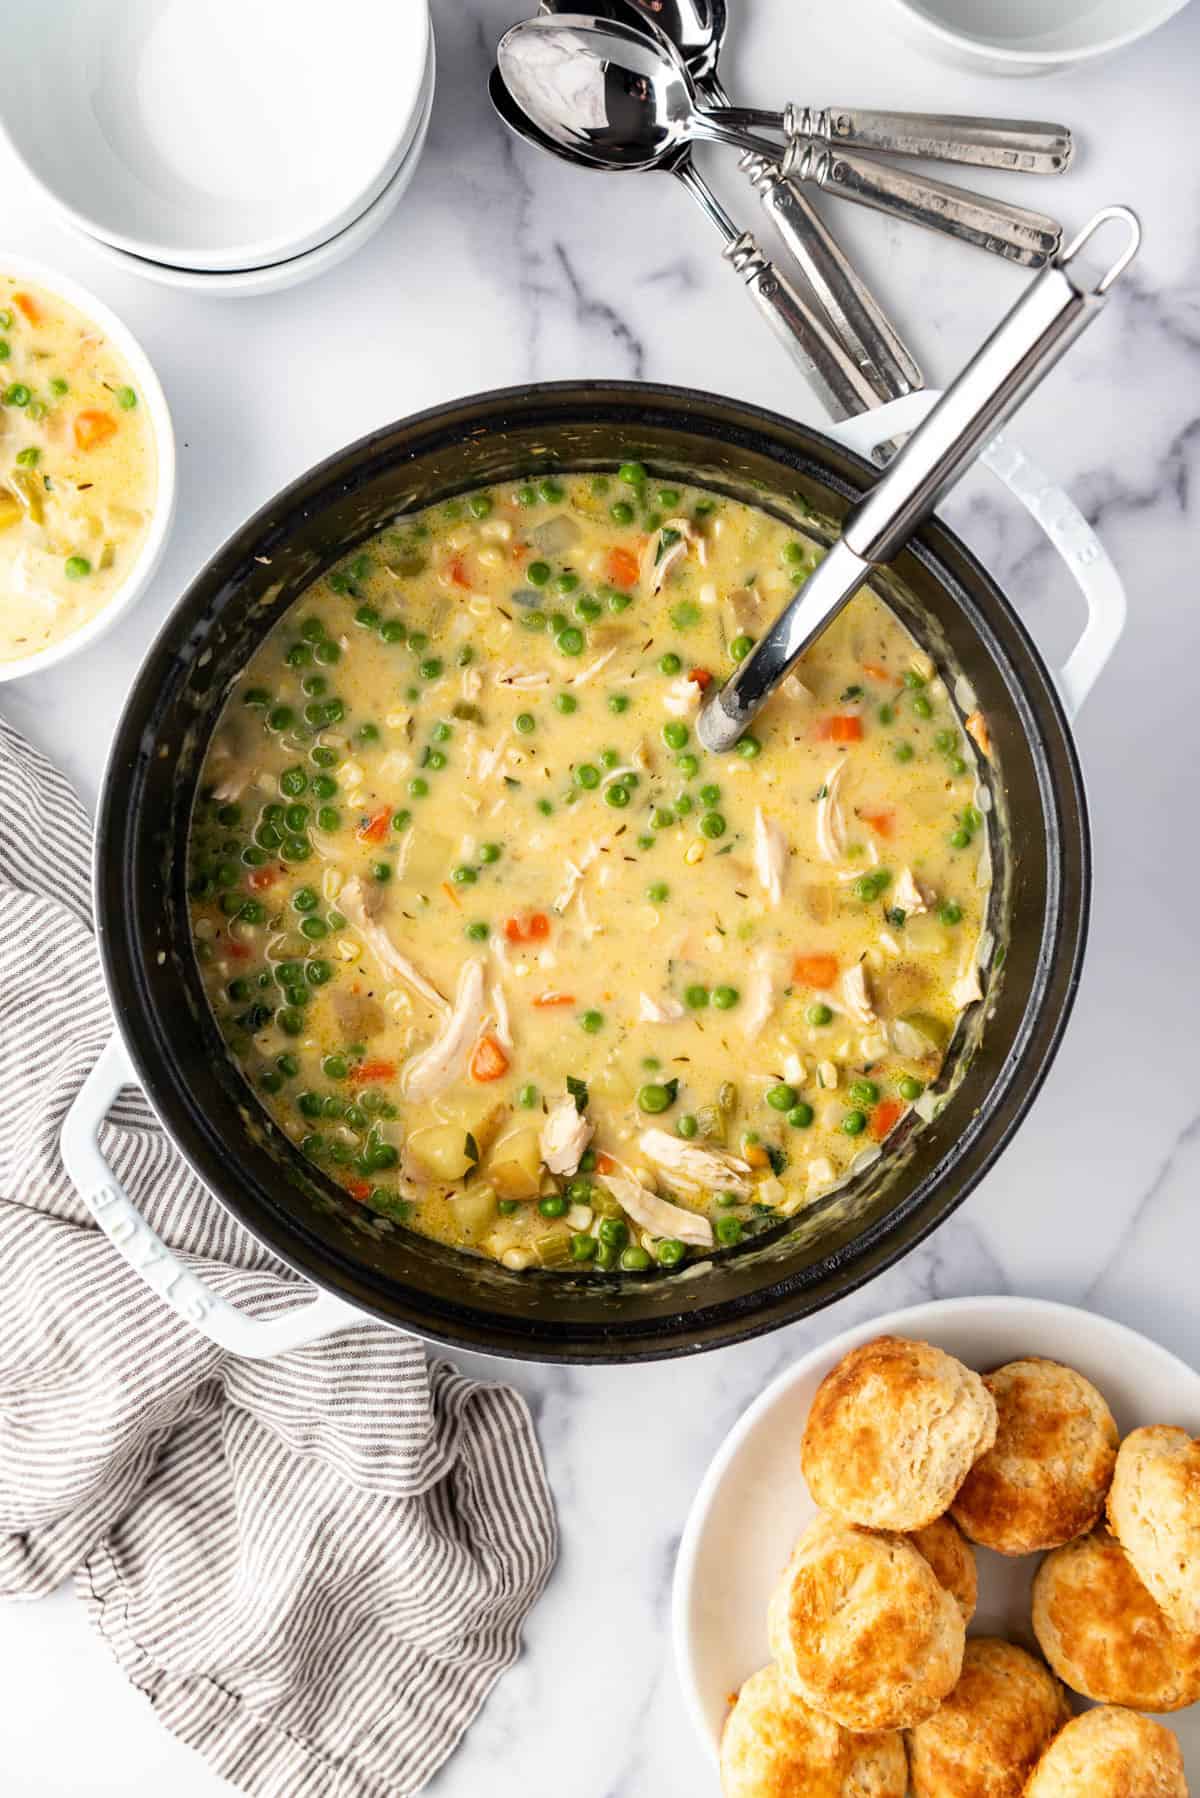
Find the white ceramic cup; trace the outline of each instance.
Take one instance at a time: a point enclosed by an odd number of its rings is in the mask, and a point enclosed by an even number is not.
[[[1005,76],[1047,74],[1123,49],[1171,19],[1189,0],[877,0],[889,21],[910,43],[945,62],[973,72]]]
[[[110,308],[76,281],[27,258],[0,250],[0,268],[7,274],[55,293],[96,323],[126,362],[153,429],[157,472],[155,501],[148,532],[131,570],[98,613],[73,634],[23,659],[0,662],[0,684],[47,670],[86,649],[129,610],[146,589],[159,565],[174,517],[176,498],[176,464],[174,431],[165,395],[151,362],[132,332]]]

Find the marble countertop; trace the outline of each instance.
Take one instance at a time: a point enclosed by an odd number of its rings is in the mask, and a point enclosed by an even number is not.
[[[1200,855],[1192,819],[1200,767],[1200,609],[1194,597],[1200,462],[1200,184],[1195,97],[1200,5],[1117,59],[1043,82],[997,81],[944,70],[892,38],[874,0],[799,8],[789,0],[735,0],[725,84],[747,102],[801,101],[1064,117],[1078,132],[1078,167],[1054,185],[1000,180],[996,189],[1080,224],[1098,204],[1128,201],[1142,214],[1146,246],[1105,316],[1012,425],[1010,433],[1069,488],[1103,537],[1129,584],[1130,628],[1077,727],[1095,831],[1096,895],[1083,987],[1057,1064],[1018,1137],[977,1192],[926,1245],[862,1293],[814,1319],[754,1343],[687,1361],[626,1371],[486,1367],[515,1381],[533,1402],[563,1525],[562,1561],[526,1632],[526,1651],[432,1788],[440,1797],[698,1798],[717,1784],[688,1729],[668,1652],[668,1598],[674,1552],[689,1501],[718,1440],[768,1379],[812,1343],[860,1318],[933,1296],[1006,1291],[1057,1297],[1109,1312],[1200,1361],[1200,1309],[1195,1300],[1200,1121],[1195,1022],[1200,985],[1193,933]],[[149,638],[193,573],[244,516],[312,462],[380,423],[473,389],[559,377],[633,376],[709,387],[821,422],[818,406],[742,298],[711,234],[673,183],[579,174],[514,144],[493,119],[482,89],[496,36],[519,9],[512,0],[433,0],[441,69],[428,148],[409,194],[380,236],[314,285],[251,301],[217,301],[164,291],[116,273],[58,223],[0,147],[1,244],[74,273],[126,317],[161,370],[180,444],[180,519],[152,595],[83,662],[0,690],[0,708],[93,795],[122,696]],[[13,1798],[63,1794],[199,1797],[228,1789],[158,1726],[64,1592],[40,1605],[0,1609],[5,1791]],[[1022,276],[995,260],[841,205],[832,221],[887,300],[933,381],[944,382],[1016,295]],[[1073,587],[1026,517],[983,475],[972,477],[944,509],[1004,586],[1051,659],[1059,659],[1079,625]],[[727,156],[706,159],[747,225],[762,218]]]

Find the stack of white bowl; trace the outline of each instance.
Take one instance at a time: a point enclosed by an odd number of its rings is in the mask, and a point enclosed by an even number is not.
[[[346,7],[310,0],[55,0],[53,5],[12,8],[0,70],[0,124],[18,158],[71,225],[117,266],[167,286],[230,296],[269,292],[310,278],[342,260],[380,228],[412,180],[427,132],[434,88],[434,44],[426,0],[354,0]]]

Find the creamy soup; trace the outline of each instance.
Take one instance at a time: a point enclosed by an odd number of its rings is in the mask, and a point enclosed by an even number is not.
[[[127,367],[97,325],[57,295],[0,273],[0,663],[27,657],[67,638],[101,611],[130,573],[147,532],[155,498],[156,460],[152,425]]]
[[[232,689],[208,750],[191,835],[193,937],[216,1020],[248,1080],[288,1137],[353,1198],[384,1217],[515,1268],[646,1271],[718,1253],[828,1195],[931,1115],[959,1014],[978,1001],[989,889],[987,731],[978,713],[961,723],[939,672],[876,593],[864,589],[814,647],[731,755],[705,754],[694,732],[697,712],[822,551],[766,511],[655,478],[630,463],[615,475],[561,475],[481,492],[398,522],[315,584],[277,624]]]

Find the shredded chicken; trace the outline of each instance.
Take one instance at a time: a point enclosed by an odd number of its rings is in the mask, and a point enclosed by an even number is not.
[[[983,996],[978,967],[973,962],[969,969],[955,980],[951,988],[951,997],[956,1009],[963,1010],[969,1005],[980,1000]]]
[[[535,690],[549,684],[550,676],[549,671],[528,671],[513,667],[502,671],[497,677],[497,683],[520,691]]]
[[[510,740],[507,732],[502,734],[490,749],[481,750],[476,764],[475,775],[478,781],[488,780],[499,770]]]
[[[778,958],[767,949],[760,949],[755,957],[745,1003],[742,1009],[743,1031],[748,1040],[753,1040],[761,1031],[774,1011],[778,996]]]
[[[918,916],[928,911],[933,895],[931,890],[917,881],[911,869],[906,866],[902,870],[897,880],[894,892],[894,904],[905,912],[906,916]]]
[[[557,1175],[574,1175],[594,1132],[594,1126],[585,1115],[579,1112],[574,1098],[568,1095],[555,1104],[546,1118],[540,1134],[540,1152],[542,1161],[550,1172]]]
[[[982,753],[990,759],[991,753],[991,743],[990,734],[985,716],[979,709],[974,709],[965,720],[965,729]]]
[[[862,1026],[869,1026],[877,1021],[877,1015],[872,1003],[865,965],[860,960],[843,974],[841,983],[843,996],[847,1010],[855,1022]]]
[[[706,1217],[670,1203],[643,1186],[626,1171],[613,1169],[599,1176],[630,1217],[643,1229],[660,1238],[673,1238],[695,1246],[712,1248],[714,1240],[712,1225]]]
[[[817,1157],[808,1162],[806,1183],[809,1196],[814,1196],[832,1185],[834,1178],[834,1171],[831,1163],[826,1157]]]
[[[433,1042],[406,1064],[402,1077],[402,1088],[407,1099],[420,1102],[435,1098],[463,1076],[468,1054],[480,1035],[485,1013],[485,985],[483,960],[476,958],[466,962],[461,971],[453,1009]]]
[[[580,686],[589,682],[610,662],[617,653],[619,645],[614,645],[577,674],[573,676],[570,685],[575,686]]]
[[[781,902],[788,855],[787,839],[778,823],[767,819],[761,808],[756,806],[754,816],[754,857],[756,874],[772,905],[777,907]]]
[[[650,1023],[665,1023],[677,1021],[685,1015],[685,1009],[682,1003],[670,996],[657,1001],[643,991],[639,996],[639,1021]]]
[[[671,682],[664,695],[663,700],[665,709],[677,717],[687,716],[698,709],[701,697],[701,687],[687,676],[681,676]]]
[[[687,555],[695,535],[689,520],[682,518],[672,518],[665,521],[658,531],[651,535],[642,554],[640,568],[640,580],[643,588],[655,595],[660,591],[673,567]],[[670,530],[678,533],[675,540],[658,555],[663,532]]]
[[[650,1129],[643,1132],[639,1140],[640,1151],[655,1165],[666,1184],[683,1193],[693,1196],[712,1191],[736,1191],[740,1197],[748,1197],[753,1189],[748,1164],[724,1151],[697,1147],[660,1129]]]
[[[576,862],[568,859],[566,863],[567,874],[563,886],[553,902],[553,908],[560,916],[567,910],[589,868],[608,845],[609,839],[605,837],[587,842]]]
[[[847,764],[843,759],[830,769],[824,780],[816,811],[816,835],[818,848],[827,861],[834,862],[842,858],[846,845],[846,824],[840,796],[840,788],[845,776]]]
[[[339,909],[357,931],[385,973],[400,980],[414,991],[439,1013],[446,1014],[450,1009],[447,999],[396,947],[387,931],[372,915],[372,906],[361,881],[356,876],[344,884],[339,895]]]
[[[495,1026],[495,1034],[502,1047],[509,1049],[514,1047],[507,1001],[501,981],[497,976],[492,982],[489,1000]]]
[[[779,691],[791,698],[798,701],[811,702],[813,697],[811,691],[795,673],[787,675],[781,683]]]

